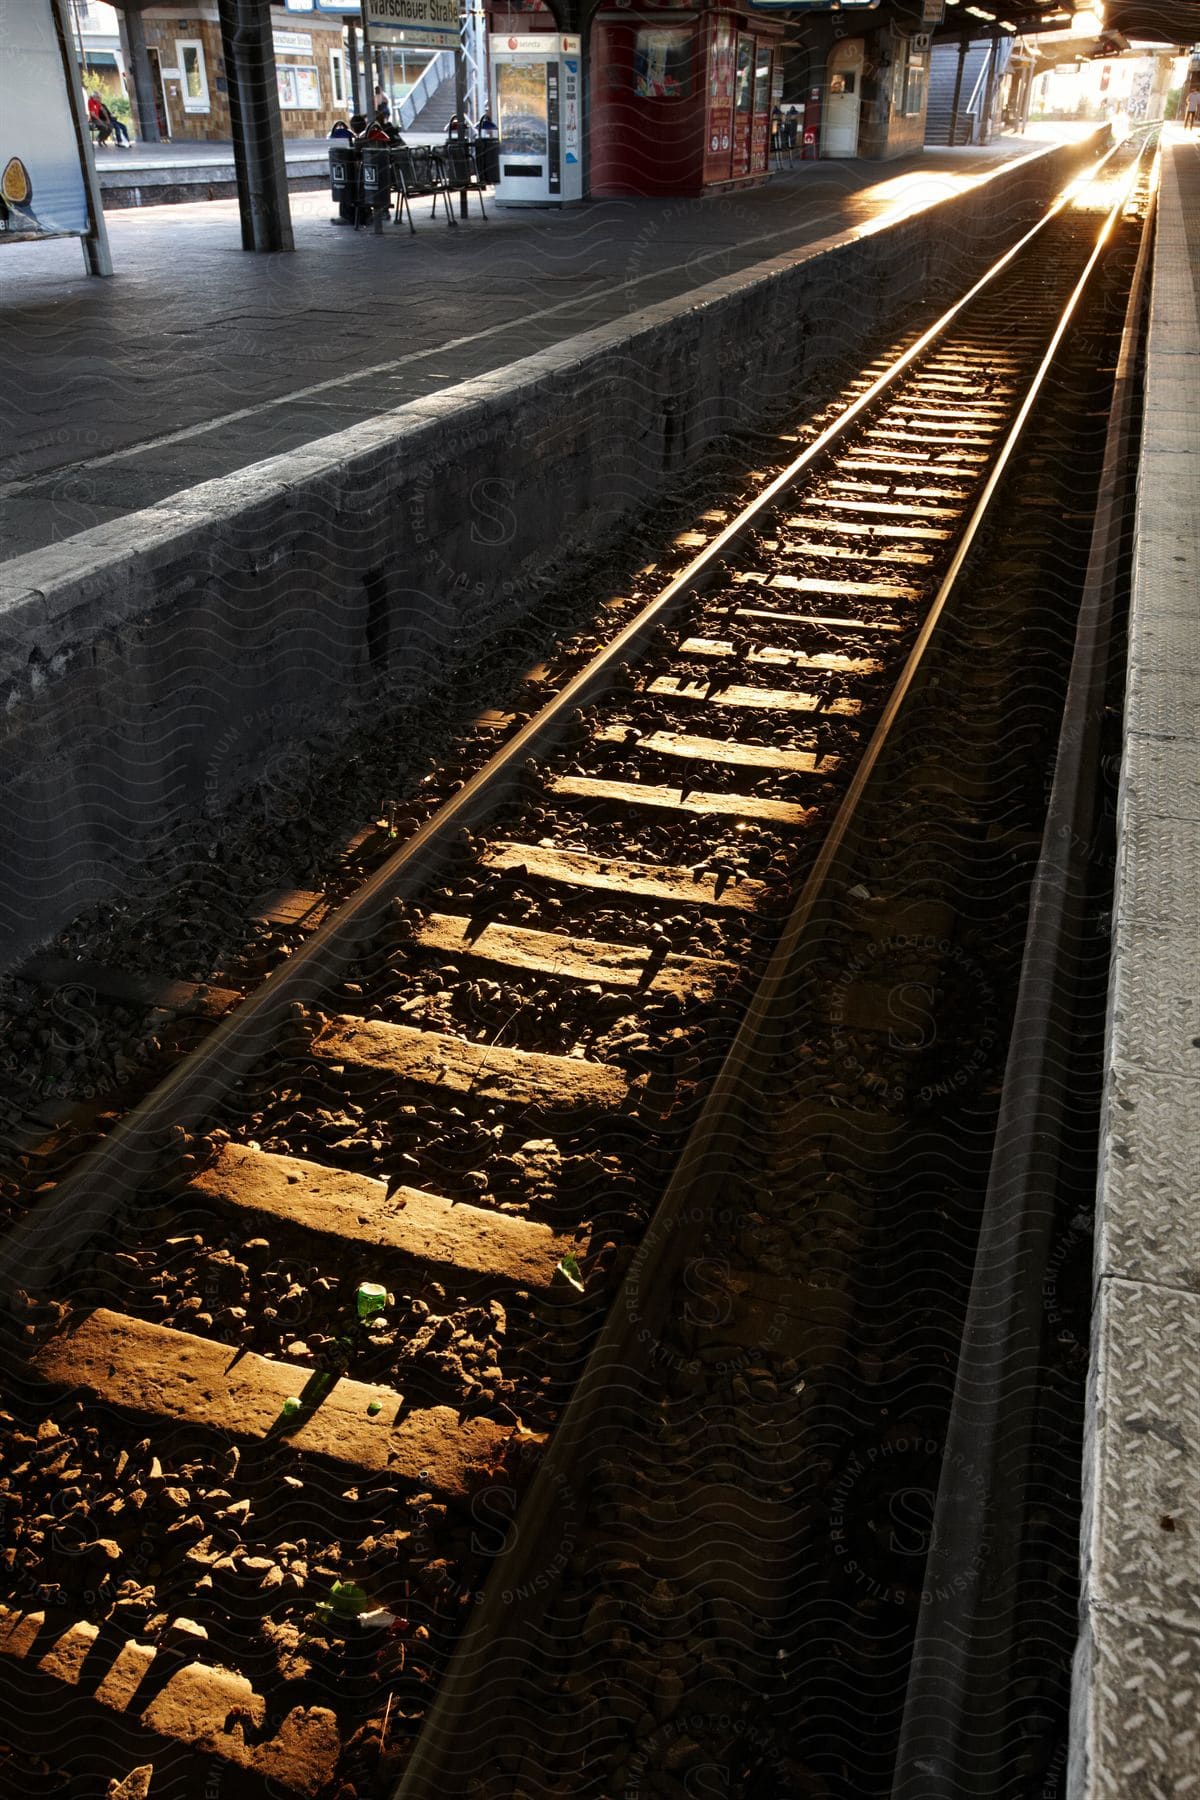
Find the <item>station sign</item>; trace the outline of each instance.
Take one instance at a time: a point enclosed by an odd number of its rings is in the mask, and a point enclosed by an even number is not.
[[[457,50],[462,46],[459,29],[400,29],[390,26],[371,25],[371,43],[377,47],[422,51],[435,50]]]
[[[460,0],[362,0],[362,13],[374,43],[410,44],[415,47],[456,48],[460,41]]]

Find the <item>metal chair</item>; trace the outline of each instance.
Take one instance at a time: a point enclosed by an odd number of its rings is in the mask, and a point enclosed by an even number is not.
[[[431,217],[436,216],[439,197],[445,208],[448,225],[456,225],[440,160],[435,153],[399,146],[392,151],[392,173],[397,194],[396,223],[400,223],[402,216],[407,216],[411,234],[416,234],[410,203],[411,198],[432,197]]]
[[[447,187],[451,192],[474,192],[478,197],[482,216],[486,220],[487,216],[483,200],[483,185],[480,179],[473,146],[458,140],[449,140],[442,153]]]

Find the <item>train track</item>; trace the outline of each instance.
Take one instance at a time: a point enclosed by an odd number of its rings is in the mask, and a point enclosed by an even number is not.
[[[0,1244],[7,1286],[21,1290],[8,1330],[0,1488],[10,1528],[2,1635],[3,1714],[25,1792],[37,1792],[48,1739],[25,1715],[35,1702],[53,1719],[56,1747],[44,1777],[86,1784],[152,1767],[154,1798],[211,1791],[315,1795],[372,1792],[406,1764],[444,1664],[511,1511],[557,1424],[665,1185],[712,1142],[731,1044],[743,1041],[805,903],[818,890],[1010,454],[1072,294],[1095,259],[1100,220],[1064,200],[738,514],[698,521],[695,558]],[[1118,149],[1094,175],[1118,211],[1133,157]]]

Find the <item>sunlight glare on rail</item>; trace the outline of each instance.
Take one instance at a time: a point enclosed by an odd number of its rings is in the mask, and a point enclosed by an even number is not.
[[[859,199],[873,211],[870,220],[853,228],[857,237],[866,237],[894,224],[898,219],[950,198],[976,185],[985,178],[985,173],[959,174],[944,171],[910,173],[879,182],[861,190]]]

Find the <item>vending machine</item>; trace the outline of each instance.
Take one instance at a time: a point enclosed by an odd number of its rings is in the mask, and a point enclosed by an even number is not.
[[[582,200],[581,73],[581,37],[537,32],[526,35],[491,34],[489,41],[493,92],[493,114],[499,133],[499,174],[494,197],[499,204],[551,206]]]

